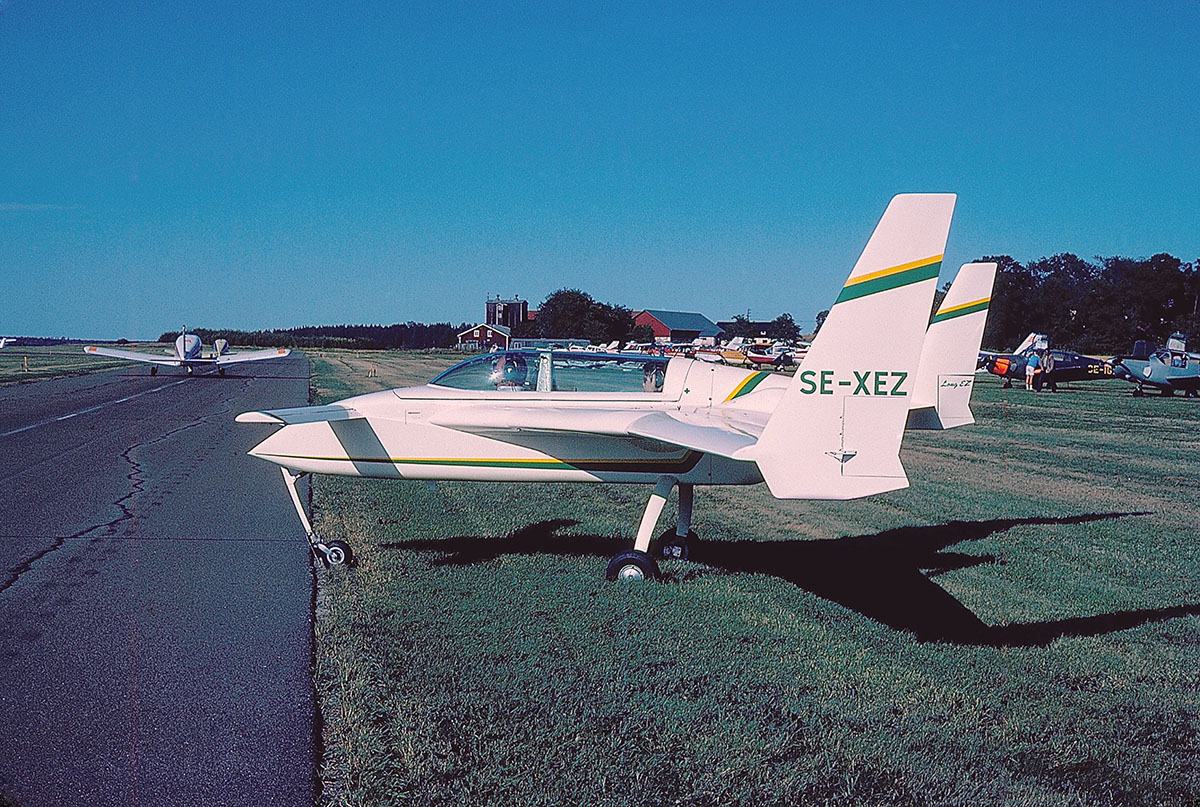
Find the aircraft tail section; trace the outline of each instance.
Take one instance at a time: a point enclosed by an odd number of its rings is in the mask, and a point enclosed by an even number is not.
[[[738,458],[754,460],[775,498],[852,499],[907,487],[908,482],[898,456],[955,200],[954,194],[905,194],[893,198],[824,322],[805,359],[755,445],[738,452]]]
[[[969,407],[976,366],[996,271],[996,263],[973,263],[962,266],[949,291],[931,321],[925,339],[911,400],[908,429],[946,429],[973,423],[974,419]]]

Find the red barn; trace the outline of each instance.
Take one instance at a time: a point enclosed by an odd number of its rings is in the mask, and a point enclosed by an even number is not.
[[[495,347],[504,350],[508,348],[511,336],[510,328],[500,325],[482,323],[458,334],[457,341],[459,349],[482,350],[489,350]]]
[[[722,329],[702,315],[697,313],[654,310],[642,310],[633,315],[635,325],[647,325],[652,329],[656,342],[690,343],[697,339],[701,339],[703,343],[714,344],[722,332]]]

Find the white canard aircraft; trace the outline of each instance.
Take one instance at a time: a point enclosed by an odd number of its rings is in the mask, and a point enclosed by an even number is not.
[[[176,339],[172,350],[165,356],[89,345],[83,348],[86,354],[109,357],[152,364],[149,373],[156,376],[159,366],[183,367],[190,376],[198,368],[215,367],[223,377],[227,366],[238,363],[280,358],[290,354],[290,349],[271,349],[237,353],[228,353],[228,342],[224,339],[214,340],[214,349],[209,357],[203,354],[203,343],[198,335],[186,333],[186,327]]]
[[[673,487],[680,491],[677,526],[657,547],[664,556],[685,557],[696,485],[747,485],[765,481],[775,498],[848,500],[905,488],[909,485],[899,455],[955,200],[954,194],[902,194],[892,199],[794,378],[687,359],[545,351],[510,351],[475,357],[447,370],[427,384],[357,396],[330,405],[243,413],[238,422],[283,425],[248,453],[279,465],[315,555],[332,565],[348,562],[351,550],[343,541],[324,541],[314,533],[295,485],[307,473],[422,480],[649,483],[654,486],[630,551],[620,552],[607,566],[609,580],[657,577],[660,571],[650,548],[658,519]]]

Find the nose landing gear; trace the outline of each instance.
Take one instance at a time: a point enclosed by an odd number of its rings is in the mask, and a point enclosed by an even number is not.
[[[313,555],[327,567],[353,565],[353,554],[351,548],[345,542],[337,540],[325,542],[314,531],[300,498],[295,484],[308,473],[294,473],[287,468],[282,468],[282,473],[294,506],[305,530]]]

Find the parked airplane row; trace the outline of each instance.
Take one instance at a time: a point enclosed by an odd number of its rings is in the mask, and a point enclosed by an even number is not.
[[[1034,386],[1039,390],[1043,387],[1056,391],[1058,383],[1119,378],[1135,385],[1134,396],[1141,396],[1148,387],[1168,397],[1179,391],[1189,397],[1200,397],[1200,354],[1187,352],[1185,336],[1178,333],[1172,335],[1163,349],[1156,349],[1151,343],[1140,340],[1136,343],[1132,354],[1115,357],[1109,361],[1059,349],[1050,349],[1045,334],[1031,333],[1012,354],[979,353],[979,367],[1005,379],[1005,387],[1011,387],[1013,379],[1025,379],[1034,365]]]
[[[330,564],[347,563],[352,553],[343,541],[325,541],[314,532],[295,483],[309,473],[397,479],[496,481],[645,483],[653,487],[630,550],[616,554],[607,567],[609,580],[658,577],[657,556],[686,557],[696,486],[765,484],[780,499],[855,499],[908,487],[899,452],[905,428],[949,428],[974,422],[968,404],[996,265],[964,265],[931,324],[929,315],[955,201],[952,194],[907,194],[894,197],[844,285],[800,369],[792,377],[724,366],[690,358],[546,351],[506,351],[468,359],[423,385],[361,395],[328,405],[242,413],[238,422],[282,425],[249,453],[278,465],[315,554]],[[664,504],[673,489],[678,489],[678,523],[656,543],[653,536]]]

